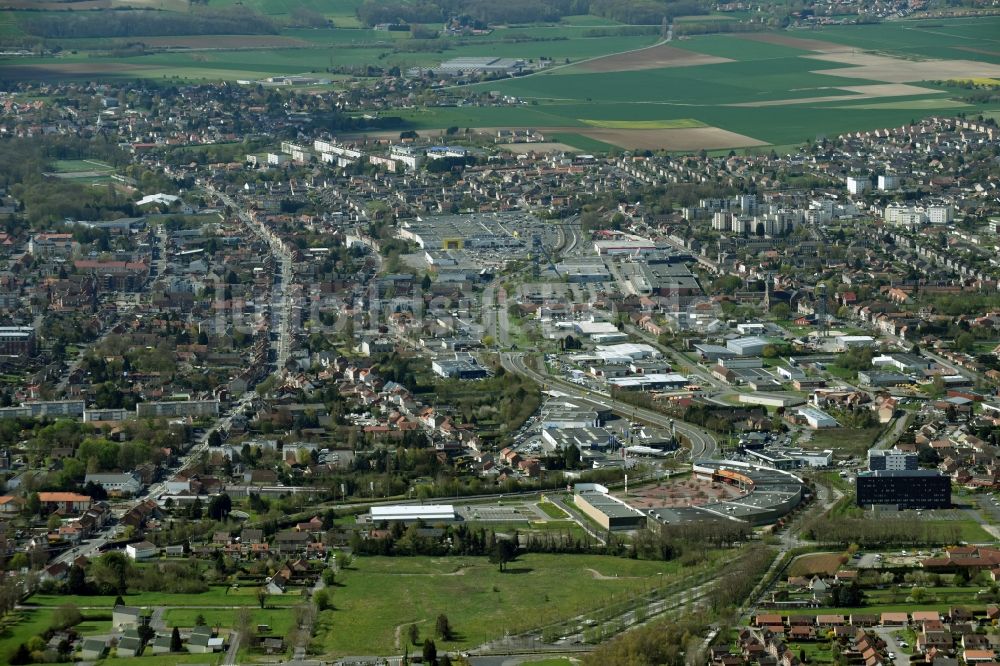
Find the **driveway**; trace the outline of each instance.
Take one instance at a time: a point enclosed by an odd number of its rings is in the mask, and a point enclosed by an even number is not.
[[[895,653],[894,666],[909,666],[910,662],[910,655],[903,652],[897,640],[891,631],[886,629],[876,628],[875,633],[886,642],[887,647],[887,651]]]

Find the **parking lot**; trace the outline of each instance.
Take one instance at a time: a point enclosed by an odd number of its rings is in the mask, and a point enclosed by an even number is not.
[[[539,511],[530,503],[512,505],[478,504],[456,506],[457,513],[466,521],[489,522],[520,522],[547,519],[545,515]]]

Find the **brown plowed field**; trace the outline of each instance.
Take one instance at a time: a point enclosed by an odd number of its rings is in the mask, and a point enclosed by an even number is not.
[[[606,72],[635,71],[651,69],[692,66],[732,62],[730,59],[702,54],[674,47],[667,44],[662,44],[644,49],[597,58],[581,63],[572,69],[579,69],[591,72]]]
[[[833,53],[847,51],[852,51],[851,47],[820,40],[793,37],[769,33],[749,33],[737,35],[739,39],[762,42],[779,45],[811,51]]]

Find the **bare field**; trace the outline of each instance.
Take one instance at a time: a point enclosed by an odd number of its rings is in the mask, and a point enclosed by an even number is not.
[[[851,47],[824,41],[804,38],[800,38],[768,33],[755,34],[751,33],[734,35],[739,39],[761,42],[823,53],[849,52]]]
[[[583,152],[578,149],[563,143],[555,142],[538,142],[536,143],[526,143],[504,144],[500,146],[503,149],[516,154],[559,152]]]
[[[814,553],[800,556],[791,563],[788,573],[789,576],[809,576],[819,574],[834,575],[843,565],[844,556],[839,553]]]
[[[994,51],[986,49],[982,49],[973,47],[966,47],[956,46],[955,49],[994,57],[1000,57],[1000,51]]]
[[[619,129],[563,126],[555,127],[533,127],[544,134],[572,133],[630,150],[669,150],[688,151],[748,147],[768,145],[765,141],[715,127],[706,127],[683,129]],[[398,131],[376,131],[341,135],[340,139],[382,139],[391,140],[398,137]],[[476,127],[471,129],[475,132],[494,136],[498,130],[521,130],[525,126],[505,126],[501,127]],[[419,130],[420,136],[434,136],[442,134],[443,130]],[[524,144],[529,146],[538,144]]]
[[[843,52],[803,56],[812,59],[851,65],[851,67],[817,71],[813,73],[841,77],[863,79],[893,83],[948,79],[994,78],[1000,75],[1000,65],[968,60],[925,60],[915,61],[868,53]]]
[[[708,150],[769,145],[765,142],[733,132],[714,127],[702,128],[646,130],[574,128],[574,131],[581,135],[630,150],[675,150],[684,151],[704,149]]]
[[[837,87],[833,89],[856,93],[850,96],[838,95],[833,95],[754,102],[736,103],[728,106],[741,107],[761,107],[830,102],[847,102],[874,99],[937,94],[945,94],[943,91],[905,84],[873,84],[870,85]]]
[[[597,58],[582,63],[566,71],[583,70],[589,72],[615,72],[678,67],[685,67],[730,62],[734,62],[730,59],[697,53],[665,44],[634,51]]]

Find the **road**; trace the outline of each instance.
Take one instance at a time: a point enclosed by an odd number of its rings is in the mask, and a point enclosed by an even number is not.
[[[515,353],[500,353],[501,363],[506,370],[532,379],[544,387],[554,388],[578,400],[612,410],[622,416],[637,419],[668,430],[674,429],[691,443],[691,460],[711,458],[718,452],[718,444],[715,436],[698,427],[678,421],[658,412],[635,406],[615,400],[608,395],[583,389],[576,385],[561,379],[542,374],[530,368],[525,364],[523,355]]]
[[[285,247],[281,240],[262,224],[258,223],[229,196],[210,188],[209,192],[235,211],[245,226],[268,245],[276,265],[276,281],[280,287],[273,301],[271,327],[278,332],[277,340],[271,344],[276,354],[276,372],[282,372],[292,349],[292,299],[284,296],[283,292],[290,287],[293,274],[291,249]],[[244,396],[200,435],[192,447],[180,457],[175,474],[190,467],[202,453],[207,451],[209,439],[214,432],[226,433],[230,430],[233,416],[251,403],[255,396],[252,391]],[[110,527],[90,538],[87,543],[63,553],[53,560],[57,562],[68,562],[81,555],[90,556],[97,554],[103,546],[115,536],[114,527]],[[151,486],[128,506],[125,511],[147,500],[158,500],[166,491],[166,482],[160,482]],[[79,365],[82,355],[68,368],[59,386],[61,391],[65,385],[69,376]],[[159,238],[162,248],[160,254],[165,254],[165,236]],[[110,325],[102,335],[102,340],[110,330]]]
[[[227,206],[234,211],[247,228],[267,244],[274,259],[276,268],[275,283],[279,288],[272,286],[271,331],[277,331],[277,342],[272,345],[276,353],[276,366],[279,371],[285,367],[291,351],[292,343],[292,318],[293,300],[290,296],[293,291],[292,279],[293,271],[291,251],[278,236],[243,209],[229,195],[209,187],[209,192],[217,197]]]
[[[496,278],[485,286],[482,296],[482,320],[484,328],[487,334],[492,336],[495,344],[503,348],[510,348],[509,321],[507,306],[507,294],[503,287],[501,278]]]
[[[236,660],[241,640],[241,633],[235,630],[230,633],[230,644],[225,657],[222,662],[223,666],[232,666],[236,664]]]
[[[905,431],[913,415],[913,412],[904,412],[903,415],[896,419],[892,428],[882,435],[872,448],[874,449],[887,449],[895,445],[895,444]]]
[[[695,377],[705,386],[716,387],[729,393],[734,392],[733,387],[728,385],[697,364],[686,358],[673,348],[660,345],[655,336],[632,325],[626,324],[625,331],[664,352],[673,364],[676,371],[682,372],[685,368],[689,375]]]
[[[875,628],[874,632],[886,642],[886,653],[895,653],[894,666],[909,666],[910,662],[910,656],[903,651],[892,631],[881,628]]]

